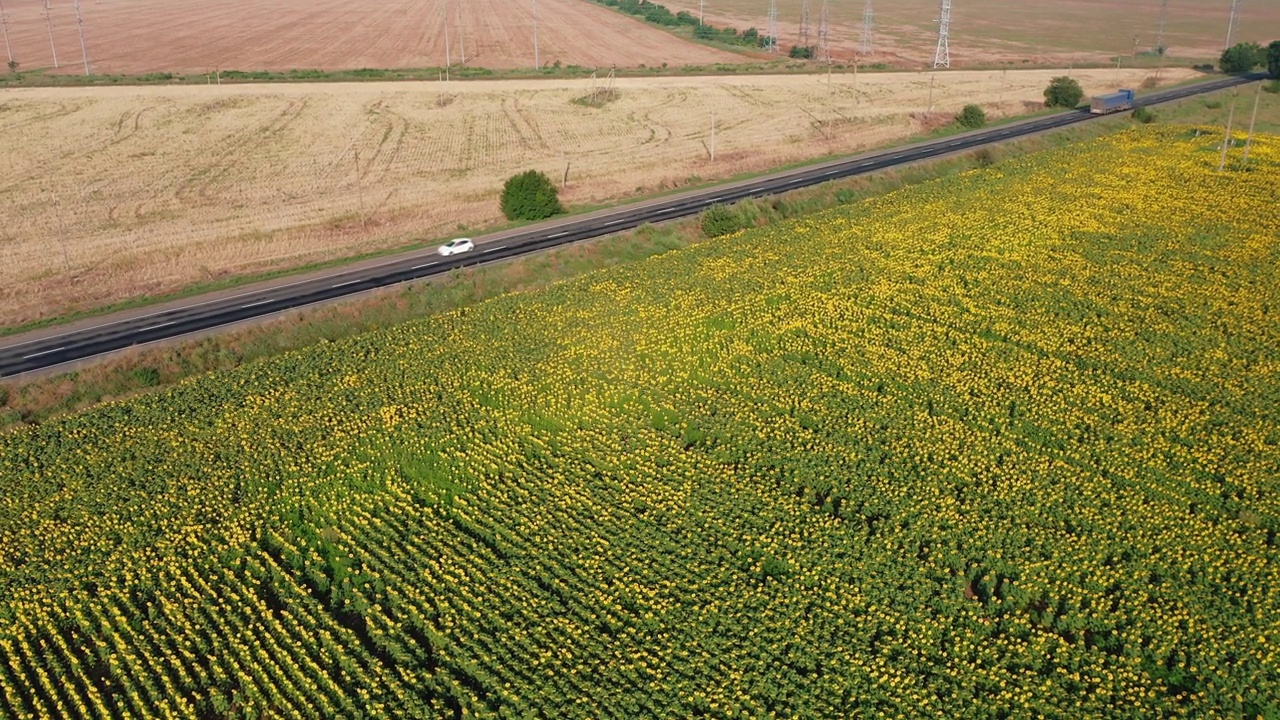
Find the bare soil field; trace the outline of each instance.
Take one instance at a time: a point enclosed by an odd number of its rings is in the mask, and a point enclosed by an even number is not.
[[[1157,45],[1161,0],[957,0],[953,6],[950,44],[953,67],[1004,62],[1065,65],[1069,62],[1096,62],[1134,54],[1151,49]],[[884,62],[907,66],[931,63],[935,49],[939,6],[938,0],[872,0],[875,17],[872,54],[863,56],[863,62]],[[1171,57],[1211,59],[1221,54],[1227,31],[1230,0],[1173,0],[1165,29],[1165,44]],[[861,51],[863,1],[838,2],[830,1],[832,59],[845,61]],[[767,26],[768,0],[705,0],[706,21],[717,26],[755,27],[763,31]],[[1265,43],[1280,38],[1280,2],[1244,2],[1234,40]],[[779,37],[783,50],[797,44],[802,0],[779,0]],[[809,0],[811,44],[815,44],[822,0]],[[699,12],[699,0],[661,0],[673,11]]]
[[[593,89],[586,81],[548,80],[469,82],[15,89],[0,94],[0,129],[8,145],[0,157],[0,325],[14,325],[227,276],[289,267],[458,234],[500,221],[497,197],[506,177],[531,167],[568,182],[562,196],[573,205],[603,203],[835,153],[851,153],[915,135],[946,122],[967,102],[982,102],[993,116],[1016,114],[1038,105],[1053,70],[938,73],[931,93],[930,74],[887,74],[799,76],[618,79],[616,100],[596,109],[575,103]],[[1138,85],[1143,71],[1091,70],[1074,72],[1088,92]],[[717,116],[715,162],[708,151],[713,107]],[[1165,81],[1187,80],[1191,71],[1167,71]]]
[[[259,70],[442,67],[446,64],[446,17],[449,25],[449,60],[456,64],[465,56],[467,64],[495,69],[534,68],[533,4],[506,0],[392,0],[380,3],[354,3],[347,0],[286,0],[280,1],[230,0],[214,3],[191,0],[111,0],[82,3],[90,68],[96,73],[136,74],[150,72],[201,73],[218,69]],[[538,0],[539,62],[592,67],[704,64],[743,61],[745,57],[694,43],[584,0]],[[53,58],[42,0],[5,0],[14,56],[24,70],[53,67]],[[64,72],[83,72],[82,54],[71,3],[56,2],[51,13],[55,49]]]

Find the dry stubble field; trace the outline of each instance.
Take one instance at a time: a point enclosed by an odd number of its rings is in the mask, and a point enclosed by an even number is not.
[[[1105,61],[1119,54],[1130,56],[1137,37],[1139,51],[1156,46],[1161,2],[1152,0],[964,0],[955,3],[952,11],[951,50],[953,63],[960,66],[980,63],[1029,61],[1034,63],[1064,65],[1068,62]],[[872,3],[875,12],[874,55],[866,60],[918,65],[932,60],[936,41],[938,0],[878,0]],[[1165,38],[1171,56],[1181,58],[1215,58],[1223,49],[1231,0],[1174,0],[1170,6]],[[863,2],[831,1],[832,54],[843,61],[861,49]],[[768,0],[705,0],[706,21],[719,25],[765,28]],[[1280,3],[1272,2],[1244,2],[1236,39],[1264,42],[1280,38]],[[797,42],[801,0],[779,0],[779,36],[785,48]],[[699,12],[699,0],[662,0],[670,9]],[[810,0],[812,32],[815,36],[821,0]]]
[[[560,80],[473,82],[36,89],[9,90],[0,101],[0,127],[9,147],[0,157],[0,202],[8,219],[0,228],[0,325],[14,325],[236,274],[283,268],[458,233],[500,220],[496,197],[506,176],[531,167],[561,178],[568,164],[567,202],[578,205],[610,201],[838,152],[847,153],[918,134],[928,120],[929,74],[864,74],[858,78],[805,76],[621,79],[618,100],[596,110],[573,103],[591,90],[587,82]],[[938,73],[934,96],[938,113],[955,113],[965,102],[982,101],[994,115],[1016,113],[1038,100],[1053,71],[1000,71]],[[1088,92],[1141,82],[1141,72],[1076,72]],[[717,158],[713,164],[707,148],[712,106],[718,113]],[[1187,78],[1189,70],[1165,73],[1169,82]]]
[[[233,0],[213,3],[190,0],[111,0],[83,3],[89,59],[95,73],[206,72],[217,69],[258,70],[436,67],[446,64],[445,17],[449,18],[450,61],[458,63],[464,51],[470,65],[499,69],[534,67],[532,3],[501,0],[397,0],[381,3],[353,3],[347,0],[287,0],[272,2]],[[699,45],[584,0],[537,0],[540,62],[591,67],[704,64],[743,61],[744,56]],[[15,58],[26,69],[53,67],[52,54],[41,0],[5,0]],[[55,44],[64,72],[80,72],[84,68],[71,3],[56,2],[52,14]]]

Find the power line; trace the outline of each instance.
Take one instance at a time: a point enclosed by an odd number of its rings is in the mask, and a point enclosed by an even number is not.
[[[949,39],[949,29],[952,4],[952,0],[941,0],[938,39],[933,66],[935,68],[950,68]]]

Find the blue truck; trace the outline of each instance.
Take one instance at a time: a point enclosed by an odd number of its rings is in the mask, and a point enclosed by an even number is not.
[[[1134,91],[1130,89],[1121,89],[1113,93],[1095,96],[1091,100],[1090,113],[1095,114],[1106,114],[1128,110],[1133,107]]]

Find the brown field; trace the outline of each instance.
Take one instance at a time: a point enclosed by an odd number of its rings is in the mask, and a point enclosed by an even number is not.
[[[82,3],[89,62],[95,74],[159,72],[201,73],[218,69],[259,70],[436,67],[446,64],[445,17],[449,18],[450,61],[459,63],[465,50],[467,64],[496,69],[534,67],[532,2],[503,0],[410,0],[354,3],[343,0],[224,0],[218,3],[189,0],[111,0]],[[744,56],[699,45],[584,0],[538,0],[539,60],[546,65],[559,62],[590,67],[702,64],[743,61]],[[42,0],[5,0],[14,55],[24,71],[53,65]],[[58,58],[64,72],[83,72],[82,56],[71,3],[54,2],[52,20]]]
[[[1136,37],[1138,52],[1156,46],[1161,0],[957,0],[953,6],[950,42],[953,67],[1003,62],[1064,65],[1068,62],[1102,61],[1132,54]],[[873,54],[864,60],[911,66],[931,62],[936,45],[938,0],[873,0],[875,15]],[[1216,58],[1223,49],[1231,0],[1173,0],[1166,27],[1165,43],[1172,58]],[[863,0],[830,1],[832,57],[843,62],[861,49]],[[719,26],[767,28],[768,0],[705,0],[706,22]],[[1280,38],[1280,2],[1246,2],[1241,3],[1242,12],[1235,40],[1265,43]],[[779,0],[779,37],[784,50],[797,43],[802,0]],[[699,12],[699,0],[662,0],[673,11]],[[815,44],[822,0],[811,0],[811,44]]]
[[[938,73],[934,90],[935,114],[927,113],[930,76],[919,74],[835,75],[830,86],[819,76],[621,79],[617,82],[618,99],[596,110],[573,103],[592,90],[587,81],[549,80],[470,82],[19,89],[0,94],[0,129],[8,145],[0,158],[0,202],[7,220],[0,227],[0,326],[22,323],[146,294],[161,293],[230,275],[284,268],[458,233],[499,221],[497,194],[506,176],[533,167],[561,180],[569,168],[565,199],[575,205],[602,203],[834,153],[849,153],[917,134],[952,115],[966,102],[982,101],[993,115],[1020,113],[1037,103],[1053,70],[1021,71]],[[1089,92],[1142,82],[1139,71],[1075,71]],[[710,107],[718,109],[716,162],[709,157]],[[1184,80],[1191,71],[1171,71],[1165,80]]]

